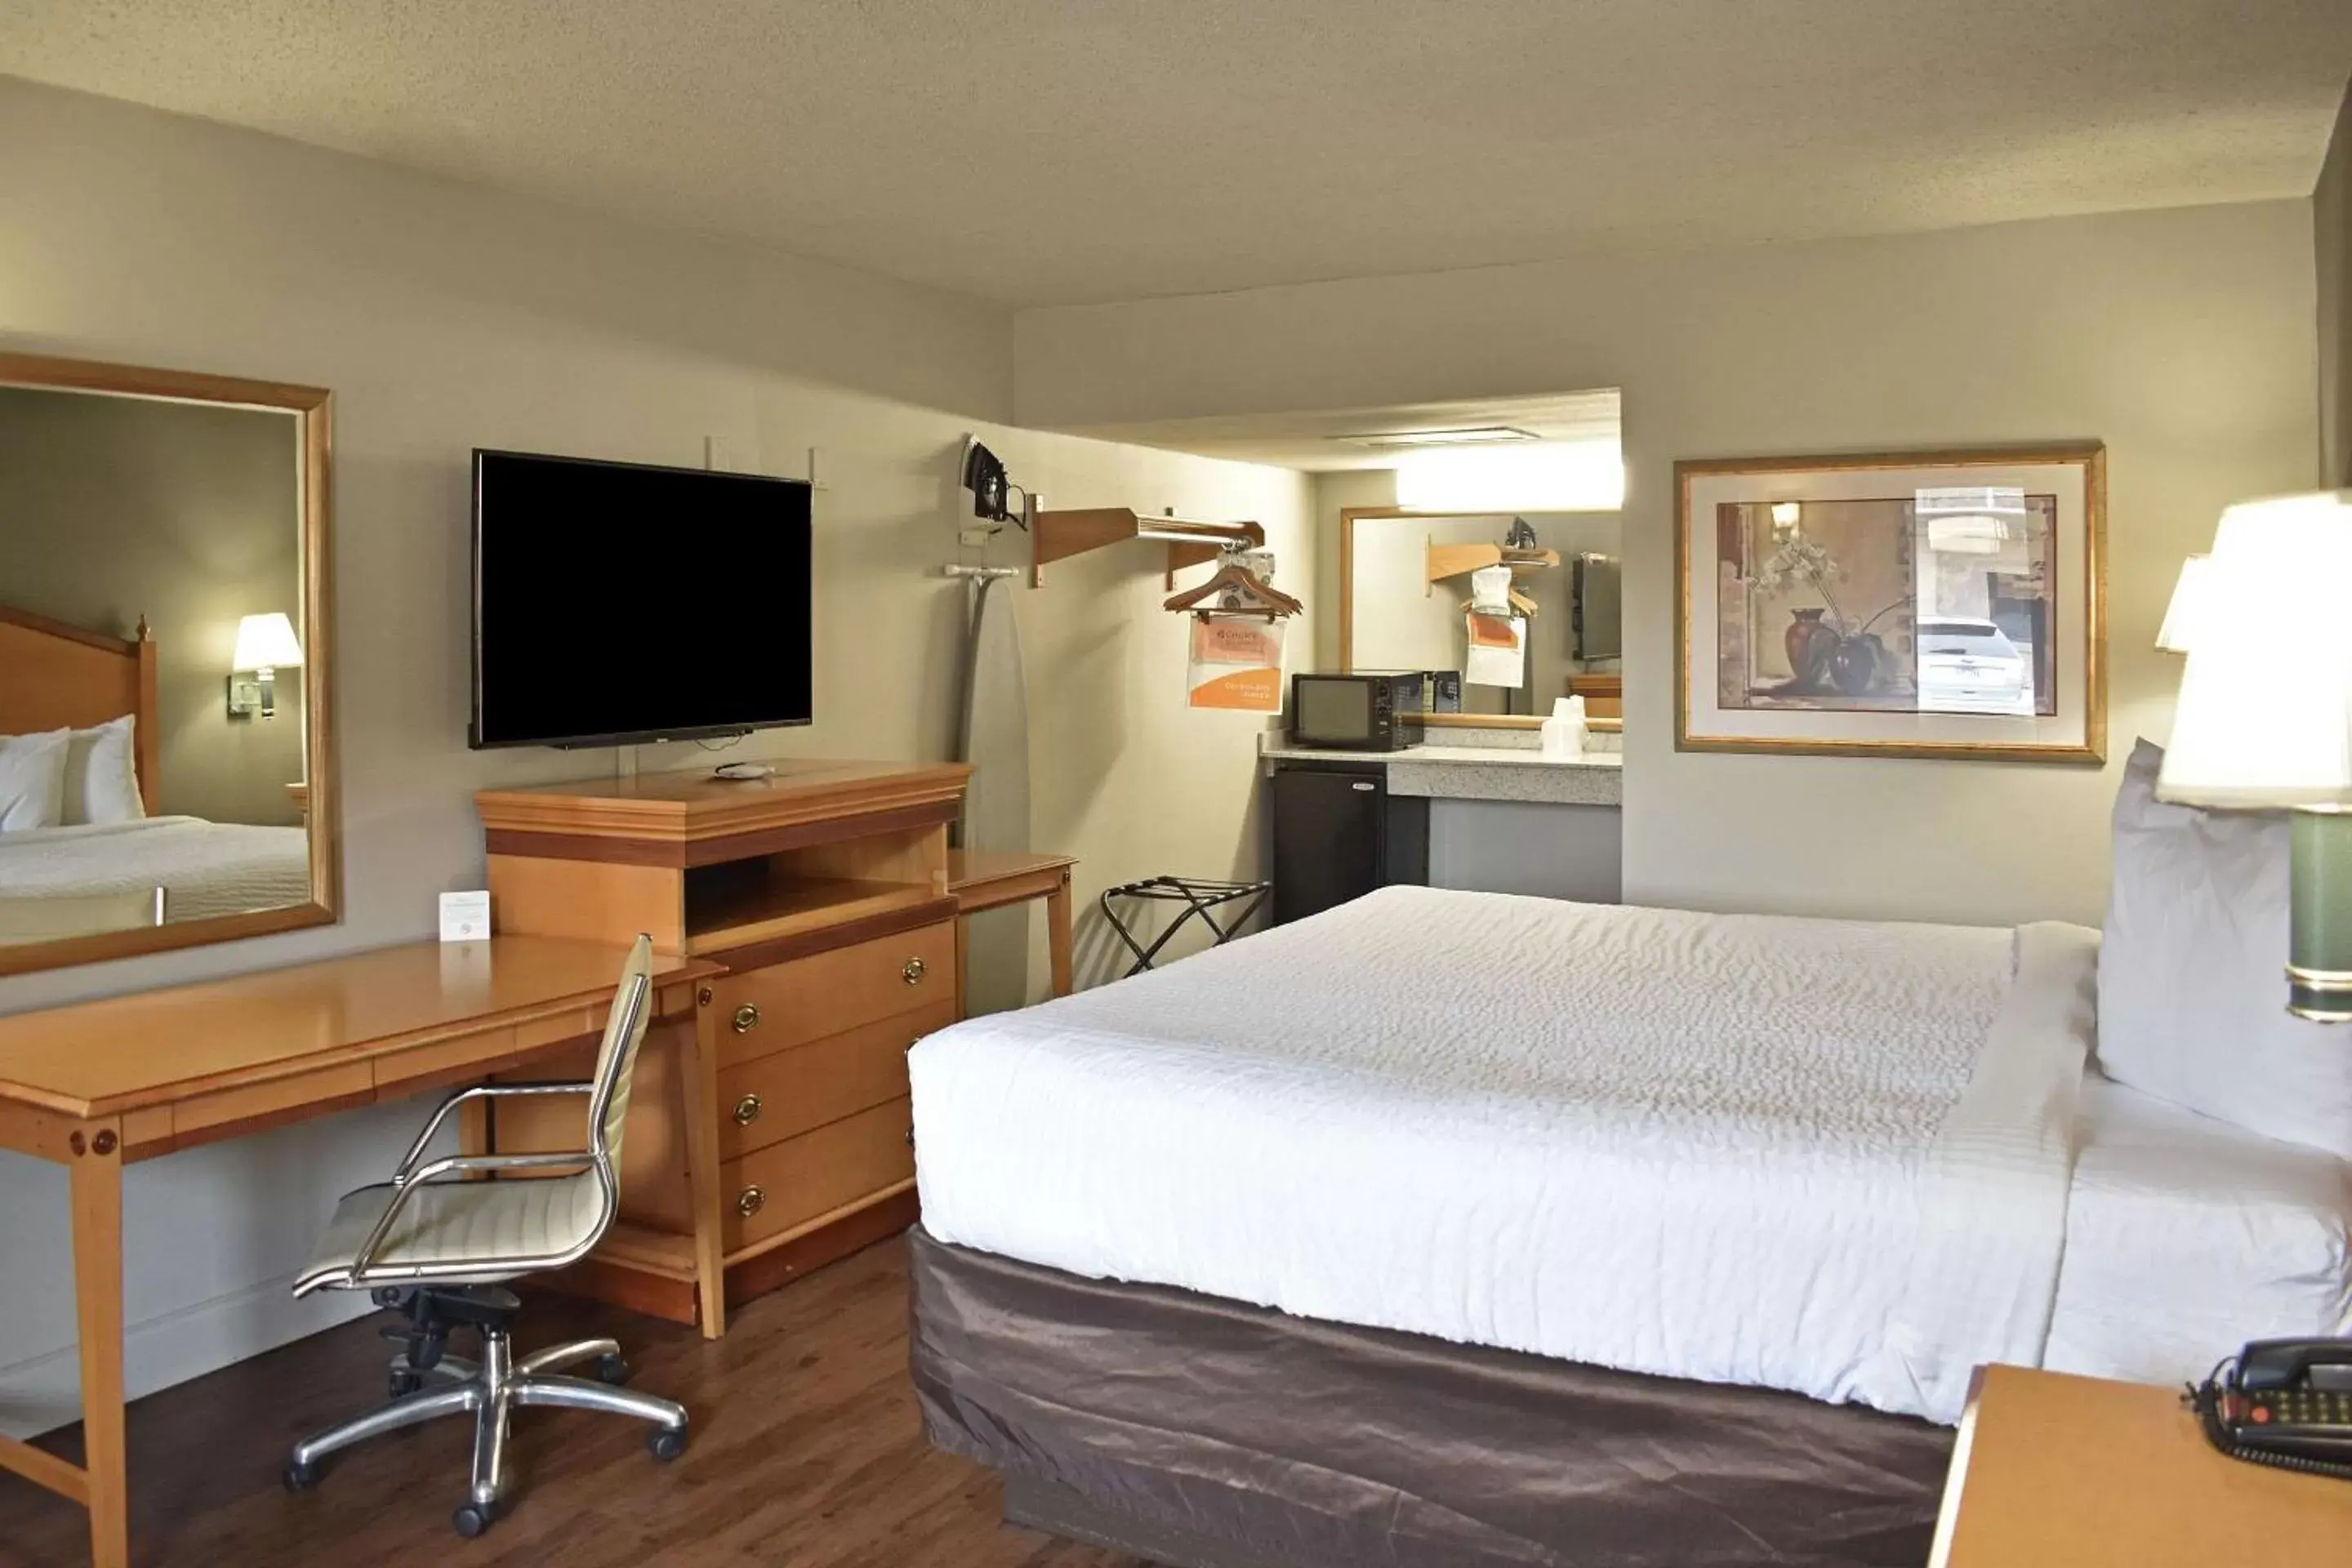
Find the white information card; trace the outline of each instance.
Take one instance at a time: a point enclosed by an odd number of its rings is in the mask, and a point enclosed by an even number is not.
[[[441,942],[449,942],[486,940],[490,936],[490,894],[486,890],[443,892],[439,897],[439,933]]]

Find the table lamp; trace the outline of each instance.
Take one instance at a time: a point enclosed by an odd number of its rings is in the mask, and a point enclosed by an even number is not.
[[[2155,643],[2159,650],[2185,655],[2190,650],[2193,629],[2202,611],[2205,574],[2210,563],[2210,555],[2197,554],[2186,558]]]
[[[2352,1022],[2352,490],[2250,500],[2226,510],[2195,588],[2193,623],[2181,634],[2188,654],[2173,733],[2157,790],[2164,800],[2221,809],[2290,809],[2292,825],[2288,1010],[2324,1022]]]

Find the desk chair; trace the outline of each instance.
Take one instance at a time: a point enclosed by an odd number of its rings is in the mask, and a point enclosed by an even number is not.
[[[471,1413],[476,1424],[470,1493],[452,1519],[458,1534],[471,1539],[488,1528],[501,1508],[509,1412],[517,1405],[552,1405],[630,1415],[653,1424],[648,1444],[656,1459],[672,1460],[686,1448],[688,1415],[676,1403],[614,1387],[628,1375],[615,1341],[585,1341],[513,1358],[509,1331],[520,1302],[502,1284],[520,1275],[562,1268],[588,1255],[616,1215],[618,1168],[633,1069],[653,1006],[650,941],[641,934],[625,961],[591,1082],[477,1086],[453,1096],[433,1115],[389,1181],[344,1196],[294,1290],[370,1289],[378,1305],[401,1310],[407,1324],[386,1332],[407,1341],[407,1352],[393,1363],[391,1404],[297,1444],[284,1477],[290,1490],[315,1486],[325,1457],[372,1437],[441,1416]],[[428,1144],[453,1108],[469,1100],[569,1094],[587,1097],[583,1150],[572,1152],[449,1156],[424,1163]],[[478,1364],[442,1354],[448,1331],[458,1325],[477,1330],[483,1344]],[[570,1173],[520,1180],[465,1180],[478,1173],[569,1169]],[[557,1374],[561,1369],[593,1363],[601,1382]]]

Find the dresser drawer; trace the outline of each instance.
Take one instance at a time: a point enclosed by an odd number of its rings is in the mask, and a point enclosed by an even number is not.
[[[952,998],[956,994],[954,921],[949,921],[728,977],[713,984],[721,1068],[809,1043]]]
[[[955,1021],[955,1005],[951,998],[934,1001],[914,1011],[721,1069],[719,1079],[719,1149],[722,1158],[733,1158],[910,1093],[905,1052],[913,1043]]]
[[[913,1178],[910,1099],[900,1098],[722,1163],[725,1242],[730,1252],[783,1232]]]

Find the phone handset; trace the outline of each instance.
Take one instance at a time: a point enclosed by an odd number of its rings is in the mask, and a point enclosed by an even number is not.
[[[2219,1365],[2204,1384],[2190,1385],[2186,1396],[2209,1440],[2223,1454],[2246,1461],[2301,1472],[2352,1479],[2352,1339],[2255,1341]]]

